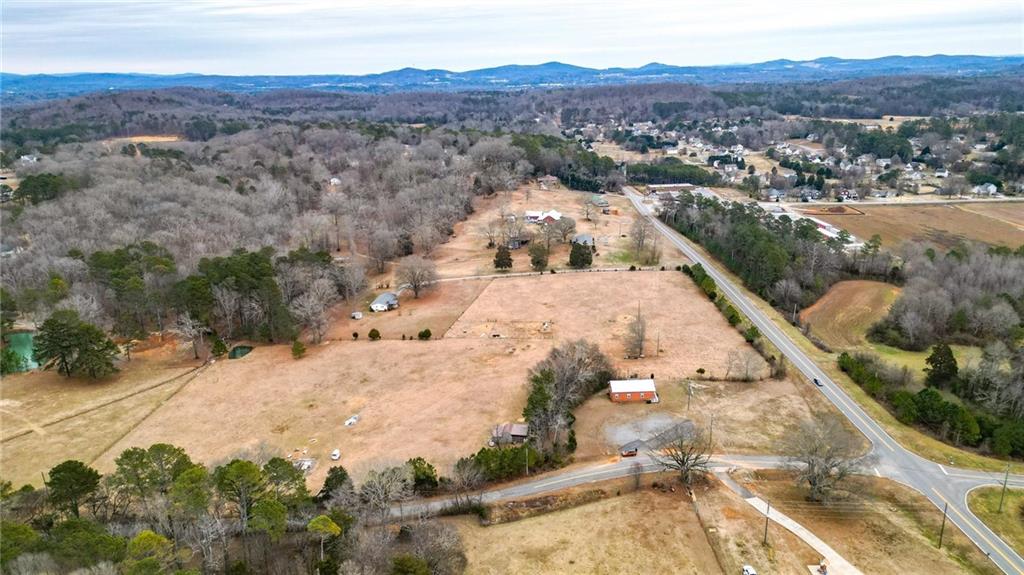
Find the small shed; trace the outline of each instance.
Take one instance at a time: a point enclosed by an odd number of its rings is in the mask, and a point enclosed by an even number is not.
[[[492,436],[491,443],[495,445],[521,444],[528,438],[529,432],[529,427],[527,423],[515,423],[507,422],[496,426],[492,431]]]
[[[581,233],[576,235],[572,239],[572,244],[578,244],[592,247],[596,246],[594,237],[590,234],[586,233]]]
[[[656,403],[660,400],[657,395],[654,378],[642,379],[614,380],[609,381],[609,398],[614,402],[641,402]]]
[[[392,310],[399,307],[398,296],[391,292],[385,292],[377,296],[378,297],[370,304],[370,309],[375,312],[383,312]]]

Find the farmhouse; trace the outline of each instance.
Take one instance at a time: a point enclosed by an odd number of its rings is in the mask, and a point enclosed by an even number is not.
[[[654,378],[646,379],[613,380],[609,381],[609,397],[612,402],[642,402],[657,403],[659,399],[656,391]]]
[[[384,292],[378,296],[370,305],[370,309],[375,312],[383,312],[392,310],[398,308],[399,304],[397,295],[391,292]]]

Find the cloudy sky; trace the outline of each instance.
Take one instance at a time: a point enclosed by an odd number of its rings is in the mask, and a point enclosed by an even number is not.
[[[667,0],[568,1],[546,0],[295,0],[2,0],[0,68],[9,73],[109,72],[263,74],[371,73],[406,67],[464,70],[512,63],[529,64],[555,60],[590,67],[636,66],[655,61],[679,66],[757,62],[779,58],[808,59],[824,56],[867,58],[888,55],[968,54],[999,55],[1024,54],[1024,0],[832,0],[778,0],[770,2]]]

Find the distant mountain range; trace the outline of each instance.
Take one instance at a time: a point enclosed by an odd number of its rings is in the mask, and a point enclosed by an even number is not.
[[[511,65],[461,72],[407,68],[376,74],[359,75],[237,76],[190,74],[168,75],[113,73],[88,73],[23,75],[0,73],[3,95],[8,102],[65,97],[95,91],[152,89],[185,86],[248,93],[279,89],[292,89],[378,93],[412,91],[512,90],[519,89],[641,83],[678,82],[701,84],[798,82],[853,79],[874,76],[903,75],[938,75],[965,76],[1018,70],[1024,72],[1024,55],[993,57],[964,55],[934,55],[930,56],[893,56],[860,60],[829,57],[806,61],[776,60],[753,64],[706,66],[677,66],[655,63],[636,68],[593,69],[554,62],[536,65]]]

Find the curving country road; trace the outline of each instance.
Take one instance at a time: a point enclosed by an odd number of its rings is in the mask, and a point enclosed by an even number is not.
[[[662,235],[694,262],[700,263],[728,298],[781,352],[809,380],[818,379],[825,385],[809,387],[821,393],[869,439],[878,462],[874,470],[877,475],[898,481],[920,492],[941,510],[948,504],[949,520],[971,539],[1005,574],[1024,575],[1024,559],[968,509],[967,496],[974,488],[990,485],[1001,485],[1003,478],[1001,474],[967,470],[946,466],[924,459],[901,446],[853,400],[799,347],[727,277],[723,275],[715,263],[697,250],[681,235],[656,217],[635,190],[626,187],[626,194],[642,217],[648,218]],[[1024,476],[1012,475],[1009,484],[1024,488]]]

